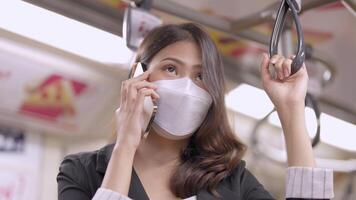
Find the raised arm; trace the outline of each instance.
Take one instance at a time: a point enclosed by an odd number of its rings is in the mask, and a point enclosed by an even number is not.
[[[282,125],[284,135],[287,149],[288,163],[289,166],[298,166],[313,167],[315,166],[315,162],[309,137],[307,132],[305,120],[305,107],[304,100],[306,95],[307,87],[308,77],[305,65],[303,64],[302,68],[295,74],[289,77],[290,71],[290,67],[292,60],[284,58],[283,56],[277,55],[270,60],[266,54],[263,54],[263,61],[261,71],[263,86],[265,90],[275,106]],[[268,72],[268,67],[270,63],[274,65],[277,75],[275,80]]]
[[[305,199],[328,199],[333,197],[333,173],[331,169],[317,168],[311,143],[306,127],[305,116],[305,98],[307,90],[308,76],[305,64],[303,64],[302,68],[290,77],[292,60],[279,55],[275,55],[270,60],[266,54],[263,54],[263,60],[261,66],[261,75],[263,87],[276,108],[282,127],[285,139],[287,153],[288,167],[286,182],[286,197]],[[274,67],[277,75],[273,78],[269,72],[269,68],[270,64]]]

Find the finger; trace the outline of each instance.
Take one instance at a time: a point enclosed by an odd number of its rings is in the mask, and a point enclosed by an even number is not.
[[[127,80],[128,85],[132,84],[130,83],[141,81],[146,80],[151,72],[152,71],[147,70],[147,71],[143,73],[136,77],[128,79]]]
[[[296,56],[295,54],[290,56],[289,55],[289,59],[291,59],[293,63],[293,60]],[[289,72],[290,72],[290,75],[288,76],[291,76],[291,68]]]
[[[132,81],[128,80],[126,81],[127,83],[127,92],[126,101],[125,103],[128,107],[129,105],[127,104],[132,104],[132,102],[135,102],[137,97],[137,92],[138,92],[136,88],[135,89],[135,85]]]
[[[125,83],[125,81],[122,81],[121,84],[120,100],[120,105],[123,105],[124,101],[125,103],[126,98]]]
[[[135,112],[142,112],[143,108],[144,100],[146,96],[151,96],[151,98],[157,98],[157,99],[159,98],[158,93],[157,95],[153,89],[141,88],[138,92],[137,102],[136,102],[134,106],[135,106]]]
[[[129,93],[129,87],[128,80],[125,80],[121,83],[123,84],[122,87],[122,102],[121,104],[124,110],[127,106],[127,101]]]
[[[139,91],[144,88],[148,89],[152,89],[153,93],[153,94],[152,98],[154,99],[158,99],[159,97],[158,93],[155,91],[153,90],[157,89],[157,86],[152,83],[145,81],[142,81],[138,82],[134,84],[133,85],[134,89],[135,87],[137,91]]]
[[[147,80],[149,76],[152,71],[150,70],[148,70],[146,71],[140,75],[132,79],[135,81],[138,81]]]
[[[274,65],[277,63],[277,62],[282,56],[278,54],[274,55],[273,55],[270,60],[270,63]]]
[[[141,89],[142,87],[146,87],[154,89],[157,89],[157,86],[153,83],[143,80],[144,81],[140,81],[133,83],[132,83],[136,89],[137,90]]]
[[[145,87],[155,89],[157,89],[157,86],[154,84],[145,80],[134,79],[128,82],[128,85],[129,83],[128,90],[129,90],[128,95],[130,97],[130,101],[135,101],[136,98],[134,97],[137,95],[137,91],[142,88]]]
[[[304,62],[302,66],[297,72],[294,73],[297,74],[307,73],[306,67]],[[294,57],[295,59],[296,55],[292,55],[288,58],[292,59],[291,62],[292,64]],[[291,74],[291,66],[290,69],[289,74]],[[295,74],[291,75],[289,76],[295,76],[293,75]]]
[[[262,80],[264,81],[271,80],[272,78],[269,72],[269,64],[270,60],[267,54],[266,53],[262,53],[262,61],[260,69],[261,77]]]
[[[137,93],[138,88],[135,87],[135,85],[139,82],[143,82],[140,84],[145,84],[149,83],[145,80],[148,78],[149,71],[147,71],[142,74],[134,78],[129,79],[125,81],[125,86],[126,94],[125,105],[127,101],[135,101],[135,100]]]
[[[133,67],[131,68],[135,70],[131,70],[130,76],[128,77],[132,77],[129,80],[129,82],[134,82],[142,80],[146,80],[149,76],[149,74],[153,71],[149,69],[144,72],[141,74],[135,77],[133,77],[134,74],[137,69],[137,67],[141,67],[142,66],[138,66],[138,62],[135,63],[131,66]]]
[[[277,70],[276,65],[278,61],[282,56],[278,54],[274,55],[273,55],[270,60],[270,63],[272,67],[271,71],[273,79],[275,79],[279,78],[278,73],[278,68]]]
[[[284,76],[284,78],[290,77],[289,76],[291,72],[291,68],[292,60],[290,59],[284,59],[283,63],[282,64],[282,69]]]
[[[277,76],[281,81],[284,77],[282,68],[283,60],[284,62],[284,57],[279,57],[274,66],[277,74]]]
[[[305,63],[303,63],[302,67],[294,74],[292,75],[295,76],[293,75],[299,76],[305,73],[307,74],[307,71]]]

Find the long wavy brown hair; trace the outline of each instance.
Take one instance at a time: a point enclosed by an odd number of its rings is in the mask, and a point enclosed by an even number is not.
[[[181,163],[171,177],[170,185],[171,189],[175,195],[181,198],[186,198],[196,194],[200,189],[205,189],[217,197],[221,196],[216,189],[217,185],[225,178],[228,177],[239,163],[246,149],[245,145],[237,138],[229,124],[226,110],[224,97],[225,93],[225,83],[223,66],[220,55],[215,44],[203,28],[196,24],[192,23],[184,23],[182,24],[172,24],[161,26],[152,30],[145,38],[137,51],[135,61],[145,63],[148,67],[151,60],[160,50],[169,45],[179,41],[190,41],[195,43],[200,49],[202,57],[202,68],[203,82],[206,86],[213,100],[212,104],[205,119],[200,127],[193,135],[190,139],[187,147],[181,153]]]

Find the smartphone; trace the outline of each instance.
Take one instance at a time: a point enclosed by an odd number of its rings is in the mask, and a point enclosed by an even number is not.
[[[152,125],[153,121],[157,111],[157,105],[153,102],[151,97],[150,96],[146,96],[144,100],[144,110],[142,118],[142,123],[143,121],[142,128],[144,138],[146,138]],[[144,64],[140,62],[139,62],[135,65],[134,65],[129,77],[132,78],[136,77],[142,74],[146,71],[147,71],[147,66]]]

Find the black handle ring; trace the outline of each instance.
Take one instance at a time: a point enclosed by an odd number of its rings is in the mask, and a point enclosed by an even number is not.
[[[321,133],[320,135],[321,129],[321,125],[320,120],[321,112],[317,101],[313,95],[309,93],[307,93],[305,99],[305,104],[306,106],[310,106],[313,110],[316,119],[317,125],[317,127],[315,135],[311,140],[311,143],[313,148],[320,143],[320,141]],[[256,147],[258,144],[259,143],[258,138],[258,131],[261,126],[268,120],[269,116],[276,111],[276,108],[273,108],[267,115],[258,121],[256,123],[253,128],[251,132],[251,136],[250,140],[253,147]]]
[[[292,14],[293,19],[295,23],[298,39],[298,48],[296,56],[293,59],[291,66],[291,75],[295,74],[302,66],[305,60],[305,48],[303,31],[302,30],[301,25],[298,14],[298,9],[296,8],[294,3],[292,1],[294,0],[282,0],[282,1],[278,10],[276,19],[274,25],[273,30],[270,41],[269,51],[270,57],[278,53],[278,44],[282,30],[283,30],[284,25],[287,14],[288,9],[290,9]]]

